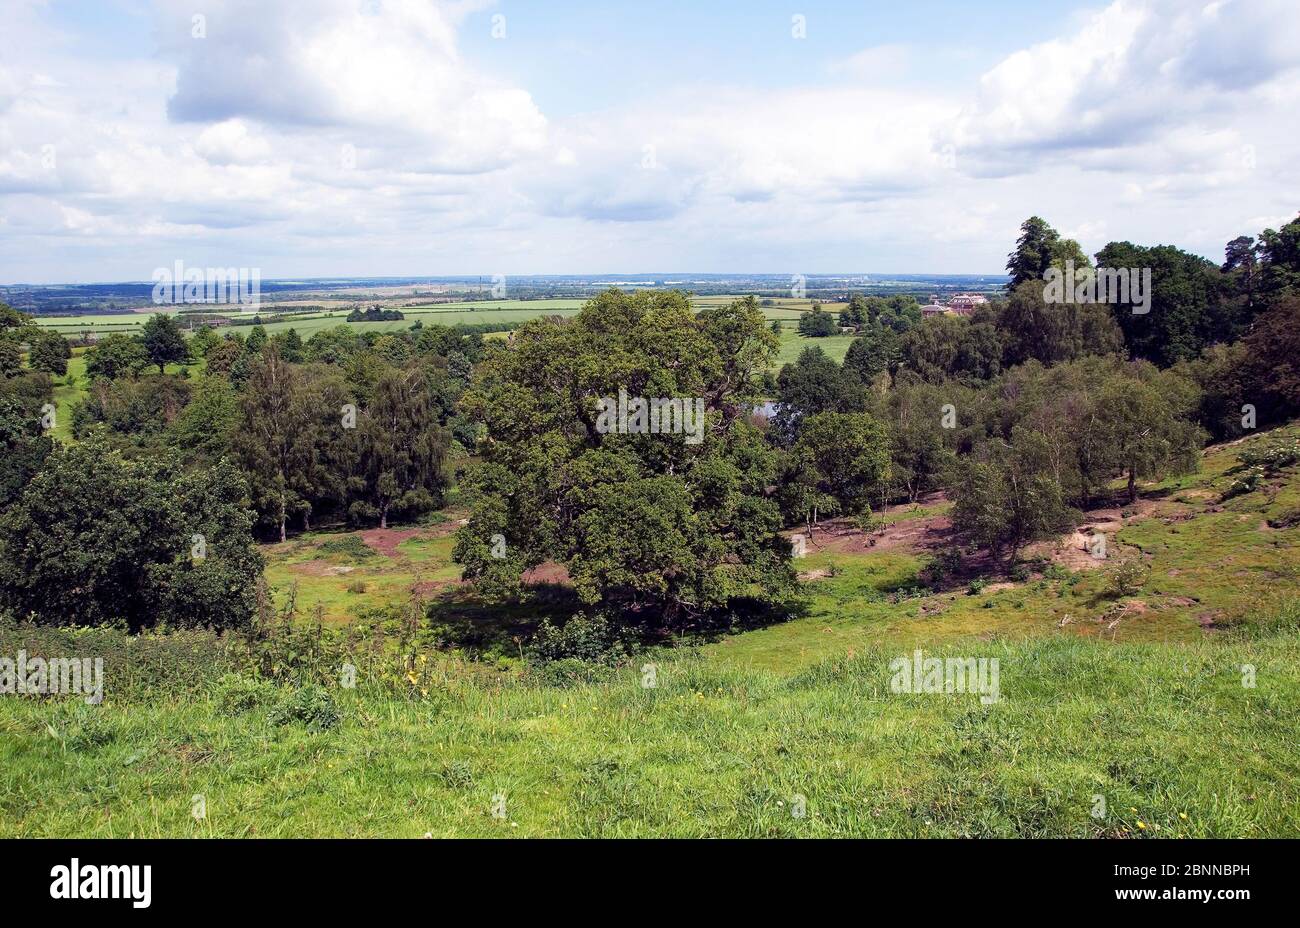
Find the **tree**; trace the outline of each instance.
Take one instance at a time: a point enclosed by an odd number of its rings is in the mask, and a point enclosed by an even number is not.
[[[1172,246],[1141,247],[1128,242],[1111,242],[1098,255],[1098,265],[1110,268],[1126,268],[1150,272],[1151,291],[1148,311],[1135,313],[1133,302],[1112,304],[1110,310],[1123,333],[1131,356],[1152,361],[1161,367],[1196,358],[1207,345],[1232,340],[1241,333],[1245,321],[1233,315],[1234,303],[1229,299],[1227,283],[1218,267],[1208,260]]]
[[[68,361],[72,355],[70,346],[64,337],[53,331],[42,331],[31,339],[29,354],[29,363],[34,370],[43,371],[54,376],[64,376],[67,372]]]
[[[381,528],[387,528],[391,513],[411,517],[439,507],[447,484],[444,467],[450,444],[450,434],[439,425],[437,412],[420,371],[393,370],[381,378],[376,387],[375,394],[360,423],[360,470],[357,485],[366,490],[349,508],[354,519],[377,519]]]
[[[164,313],[153,314],[142,330],[141,340],[151,363],[156,364],[162,374],[165,370],[165,365],[169,363],[183,363],[189,360],[188,348],[184,335],[173,317]]]
[[[1008,292],[1013,292],[1024,282],[1030,280],[1043,280],[1048,269],[1054,265],[1062,269],[1067,261],[1073,261],[1076,267],[1089,267],[1090,263],[1077,242],[1071,239],[1062,239],[1057,231],[1041,218],[1033,215],[1021,225],[1021,233],[1014,251],[1008,255],[1007,270],[1011,278],[1007,286]]]
[[[252,363],[244,394],[242,422],[235,434],[234,450],[248,478],[254,506],[262,522],[273,526],[281,542],[286,540],[288,518],[309,511],[311,465],[314,454],[311,412],[304,400],[299,376],[293,366],[282,360],[273,346]]]
[[[1285,225],[1279,230],[1266,229],[1261,233],[1259,247],[1262,267],[1261,274],[1261,288],[1267,302],[1274,303],[1285,295],[1300,292],[1300,217]]]
[[[232,449],[235,432],[242,420],[240,397],[230,383],[218,376],[203,376],[190,401],[176,419],[170,432],[173,443],[191,460],[212,464]]]
[[[860,383],[846,375],[843,369],[818,346],[809,346],[802,351],[794,364],[784,365],[778,375],[777,411],[772,420],[772,427],[779,442],[788,445],[796,439],[802,418],[823,412],[861,410],[865,404],[865,391]]]
[[[890,475],[890,443],[884,428],[871,416],[865,413],[820,413],[809,418],[804,422],[799,439],[790,455],[795,486],[812,488],[812,494],[799,493],[794,511],[811,525],[816,519],[818,510],[829,511],[823,499],[831,496],[838,511],[856,513],[868,508],[870,500],[888,482]],[[809,502],[813,503],[811,514],[806,507]]]
[[[923,494],[937,489],[943,485],[953,460],[958,430],[944,428],[945,407],[951,406],[953,415],[970,410],[973,404],[968,398],[971,394],[952,384],[938,385],[927,383],[914,374],[901,371],[894,386],[885,399],[880,416],[888,425],[891,442],[891,477],[890,496],[901,495],[913,503]]]
[[[1300,414],[1300,292],[1280,299],[1259,317],[1254,328],[1244,340],[1246,381],[1243,392],[1233,399],[1235,407],[1247,402],[1260,406],[1260,420],[1277,424]]]
[[[777,457],[748,420],[759,375],[779,347],[755,301],[746,299],[696,315],[684,293],[609,290],[589,301],[574,318],[533,320],[516,329],[511,346],[486,354],[461,405],[485,430],[468,484],[475,505],[468,524],[458,534],[454,557],[485,595],[516,595],[521,572],[549,560],[566,566],[580,600],[647,622],[677,623],[743,602],[769,605],[787,601],[796,588],[788,543],[780,537],[781,513],[766,491],[777,479]],[[611,421],[602,399],[617,400],[621,393],[629,398],[660,401],[660,428],[652,430],[640,416],[623,423],[648,426],[635,432]],[[672,414],[662,426],[673,401],[689,422]]]
[[[850,344],[843,363],[843,370],[854,377],[860,384],[869,385],[881,374],[896,368],[901,358],[898,335],[894,330],[878,322],[868,324],[864,322],[859,330],[859,335]]]
[[[1003,345],[1003,362],[1007,367],[1035,360],[1048,366],[1088,355],[1109,354],[1123,350],[1125,337],[1112,318],[1111,310],[1103,305],[1073,302],[1047,303],[1044,298],[1044,285],[1041,280],[1027,281],[1016,287],[998,314],[996,323]]]
[[[212,326],[206,323],[201,325],[195,330],[190,342],[191,354],[196,357],[206,357],[210,349],[219,344],[221,340]]]
[[[1078,514],[1064,503],[1061,485],[1051,475],[1047,450],[1043,437],[1020,428],[1014,430],[1010,442],[997,437],[981,444],[973,454],[959,461],[952,491],[955,501],[952,517],[954,528],[979,544],[989,547],[995,556],[1006,550],[1012,562],[1026,543],[1051,537],[1066,530]]]
[[[21,347],[16,339],[0,333],[0,380],[4,380],[18,375],[21,371]]]
[[[247,354],[252,355],[261,353],[268,343],[269,339],[265,329],[258,320],[253,324],[244,343],[244,347]]]
[[[33,329],[31,316],[15,310],[7,304],[0,302],[0,380],[17,376],[21,370],[21,345],[25,338],[29,338]]]
[[[1099,444],[1110,451],[1111,466],[1127,473],[1127,497],[1130,504],[1137,499],[1136,484],[1138,479],[1152,479],[1195,470],[1199,462],[1199,451],[1204,441],[1204,432],[1190,418],[1200,396],[1194,385],[1171,373],[1160,374],[1146,364],[1108,379],[1102,387],[1098,401]]]
[[[806,337],[824,337],[837,334],[838,330],[834,316],[824,310],[820,304],[814,304],[810,312],[802,313],[798,319],[797,330],[800,334]]]
[[[149,354],[142,340],[138,337],[115,333],[104,338],[87,350],[85,356],[87,378],[93,381],[98,379],[115,380],[124,376],[136,377],[150,362]]]
[[[208,470],[186,471],[171,457],[128,460],[98,440],[54,451],[0,519],[0,606],[44,624],[85,625],[125,622],[133,631],[150,626],[239,628],[249,622],[255,609],[255,587],[264,567],[249,532],[253,517],[240,503],[248,491],[236,469],[224,463]]]
[[[16,397],[0,395],[0,513],[18,498],[23,488],[38,471],[53,449],[53,441],[44,435],[39,416],[33,408]]]
[[[899,341],[902,363],[931,382],[938,383],[950,377],[973,381],[986,380],[996,375],[1001,369],[1002,343],[998,332],[991,323],[944,316],[928,318],[904,334]]]

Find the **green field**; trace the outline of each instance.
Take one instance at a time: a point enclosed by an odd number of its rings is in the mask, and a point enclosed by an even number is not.
[[[408,328],[415,320],[446,325],[521,322],[541,316],[554,315],[567,316],[576,313],[586,301],[579,299],[540,299],[536,300],[497,300],[387,307],[400,309],[407,318],[403,321],[355,323],[359,328],[385,330]],[[70,336],[86,332],[109,334],[113,332],[133,332],[142,326],[155,311],[151,310],[121,314],[91,314],[71,316],[38,316],[35,323]],[[346,322],[349,309],[337,309],[310,313],[276,323],[276,304],[268,302],[263,310],[264,327],[270,332],[296,328],[305,338],[316,331]],[[762,307],[768,319],[794,320],[811,308],[812,300],[776,299],[774,305]],[[709,296],[694,299],[699,308],[726,304],[738,297],[733,296]],[[843,305],[826,303],[827,310],[838,312]],[[357,305],[370,305],[376,301],[360,301]],[[159,307],[157,311],[176,313],[165,307]],[[220,307],[214,307],[213,312],[220,312]],[[240,314],[250,318],[252,314]]]

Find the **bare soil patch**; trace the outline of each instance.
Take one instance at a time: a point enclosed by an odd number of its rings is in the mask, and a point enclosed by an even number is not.
[[[396,557],[398,553],[398,546],[403,542],[421,534],[421,529],[386,529],[376,528],[360,532],[359,536],[364,543],[383,556],[391,558]]]

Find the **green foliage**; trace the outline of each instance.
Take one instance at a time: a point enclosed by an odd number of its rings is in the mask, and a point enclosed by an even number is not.
[[[236,714],[244,713],[273,704],[278,697],[278,688],[269,681],[239,673],[230,673],[218,678],[213,687],[213,698],[215,703],[222,712]]]
[[[317,550],[320,554],[339,556],[347,560],[362,560],[377,557],[377,552],[367,544],[357,534],[346,534],[329,538],[318,545]]]
[[[814,304],[812,310],[800,315],[797,326],[798,334],[808,337],[824,337],[837,334],[839,330],[834,316],[824,310],[820,304]]]
[[[544,618],[528,648],[527,655],[531,662],[542,664],[558,661],[572,660],[590,664],[616,665],[625,661],[637,648],[636,636],[632,631],[603,613],[586,614],[580,611],[558,627]]]
[[[786,510],[790,517],[812,522],[814,508],[829,511],[824,498],[833,498],[836,511],[855,512],[869,506],[869,502],[890,480],[889,438],[876,419],[865,413],[828,413],[815,414],[803,422],[799,439],[789,455],[789,469],[782,487]]]
[[[241,505],[247,487],[234,467],[223,462],[208,470],[185,472],[170,456],[129,462],[96,439],[52,453],[0,520],[0,606],[44,624],[97,624],[122,622],[135,629],[166,622],[175,626],[240,627],[252,617],[255,584],[263,562],[250,541],[251,516]],[[194,558],[195,535],[202,536],[206,557]]]
[[[1300,435],[1279,433],[1248,446],[1239,453],[1239,461],[1248,468],[1262,468],[1265,473],[1272,475],[1284,468],[1300,463]]]
[[[1167,367],[1178,361],[1194,359],[1210,344],[1229,340],[1240,331],[1240,323],[1227,312],[1233,305],[1223,299],[1225,286],[1221,271],[1212,262],[1172,246],[1141,247],[1128,242],[1111,242],[1097,256],[1099,265],[1112,268],[1151,269],[1151,288],[1149,312],[1134,314],[1132,304],[1111,304],[1110,309],[1123,333],[1131,355]]]
[[[85,355],[87,377],[92,380],[115,380],[125,376],[136,377],[150,362],[150,357],[144,343],[139,337],[116,333],[107,336],[88,349]]]
[[[67,340],[56,332],[41,330],[30,342],[29,362],[33,370],[42,371],[55,376],[63,376],[67,374],[68,361],[72,356],[71,348]]]
[[[789,445],[796,441],[802,419],[826,412],[848,412],[861,410],[865,404],[865,390],[860,382],[848,374],[819,347],[811,346],[802,350],[795,364],[784,365],[777,377],[777,411],[772,420],[772,427],[779,443]]]
[[[78,438],[85,438],[92,426],[103,423],[120,435],[149,435],[161,432],[179,417],[190,401],[192,388],[188,382],[178,377],[154,374],[137,379],[100,380],[93,383],[84,399],[72,408],[72,432]]]
[[[187,342],[175,318],[165,313],[152,315],[141,331],[141,341],[151,363],[158,365],[160,375],[168,363],[186,363],[189,359],[189,351]]]
[[[843,364],[845,372],[855,377],[860,384],[869,385],[881,374],[895,369],[901,360],[901,356],[897,332],[882,323],[877,322],[873,324],[863,324],[858,336],[849,346]]]
[[[1066,529],[1077,515],[1065,502],[1060,484],[1052,475],[1049,462],[1049,446],[1041,435],[1016,428],[1010,442],[995,438],[985,443],[959,464],[953,489],[955,500],[952,523],[956,529],[997,553],[1008,549],[1013,560],[1021,547],[1029,542],[1050,537]]]
[[[779,536],[780,512],[764,493],[776,475],[776,459],[747,418],[756,398],[756,384],[777,346],[753,299],[695,314],[682,293],[626,293],[610,290],[589,302],[574,319],[532,321],[516,332],[513,349],[487,354],[462,405],[485,430],[480,465],[468,476],[475,506],[468,525],[458,533],[455,558],[486,595],[515,594],[522,571],[548,560],[566,565],[581,600],[620,609],[641,605],[643,621],[659,616],[670,622],[715,610],[742,596],[773,602],[791,594],[794,581],[788,546]],[[601,397],[617,398],[621,389],[631,397],[703,399],[706,418],[699,442],[673,432],[625,434],[599,429]],[[493,535],[505,539],[504,557],[493,557]]]
[[[1021,225],[1021,235],[1017,241],[1015,250],[1008,256],[1007,270],[1011,278],[1007,289],[1013,293],[1022,283],[1032,280],[1042,280],[1049,267],[1063,267],[1067,260],[1074,262],[1076,267],[1085,267],[1091,264],[1076,241],[1061,238],[1058,232],[1040,217],[1032,216]]]
[[[1106,582],[1108,594],[1117,597],[1132,596],[1141,591],[1150,578],[1150,568],[1138,557],[1121,558],[1107,571]]]
[[[1124,347],[1124,334],[1114,320],[1111,309],[1103,305],[1073,302],[1047,303],[1044,297],[1044,282],[1040,279],[1024,281],[1013,289],[997,316],[997,328],[1003,349],[1002,361],[1008,367],[1033,360],[1048,366],[1092,355],[1105,355],[1121,352]]]
[[[358,466],[348,481],[355,494],[348,512],[357,520],[378,520],[380,526],[386,528],[391,514],[411,518],[440,507],[447,482],[445,467],[451,439],[449,432],[438,424],[438,415],[425,380],[418,371],[394,371],[383,376],[376,385],[373,400],[358,422],[359,457]]]
[[[281,726],[292,724],[300,724],[312,731],[324,731],[334,728],[342,719],[342,713],[328,690],[315,684],[286,690],[268,712],[267,719],[272,725]]]
[[[15,397],[0,395],[0,513],[18,497],[25,486],[39,470],[53,449],[53,440],[43,435],[39,416],[34,408]]]

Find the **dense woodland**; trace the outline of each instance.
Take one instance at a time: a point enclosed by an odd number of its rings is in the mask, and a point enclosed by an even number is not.
[[[574,317],[536,319],[495,340],[476,330],[422,325],[378,334],[342,325],[303,340],[297,333],[200,329],[188,339],[169,315],[154,316],[138,336],[109,335],[85,351],[88,391],[71,412],[75,443],[64,447],[48,435],[54,379],[67,374],[69,343],[6,306],[0,314],[0,610],[43,623],[238,627],[249,622],[262,566],[256,544],[325,525],[385,527],[418,519],[446,505],[450,493],[469,511],[454,556],[485,601],[513,602],[529,596],[521,575],[548,561],[565,566],[579,605],[624,622],[670,626],[719,612],[775,609],[800,595],[785,530],[844,516],[867,528],[880,507],[944,489],[955,499],[954,523],[970,543],[1013,561],[1024,544],[1068,529],[1082,509],[1106,500],[1117,477],[1131,501],[1140,482],[1193,468],[1203,445],[1287,420],[1300,412],[1300,221],[1228,242],[1221,266],[1173,247],[1112,242],[1092,259],[1037,217],[1027,220],[1008,260],[1008,292],[968,317],[922,318],[915,299],[855,296],[838,316],[818,306],[797,325],[810,342],[795,362],[773,372],[780,337],[753,297],[698,312],[683,292],[607,290]],[[606,434],[596,427],[596,400],[621,390],[635,397],[702,397],[707,416],[705,441],[691,445],[678,434]],[[1045,302],[1044,273],[1070,260],[1075,266],[1150,267],[1154,288],[1150,313],[1134,314],[1131,306]],[[816,338],[851,327],[856,334],[842,365],[817,347]],[[770,422],[753,414],[769,398],[778,410]]]

